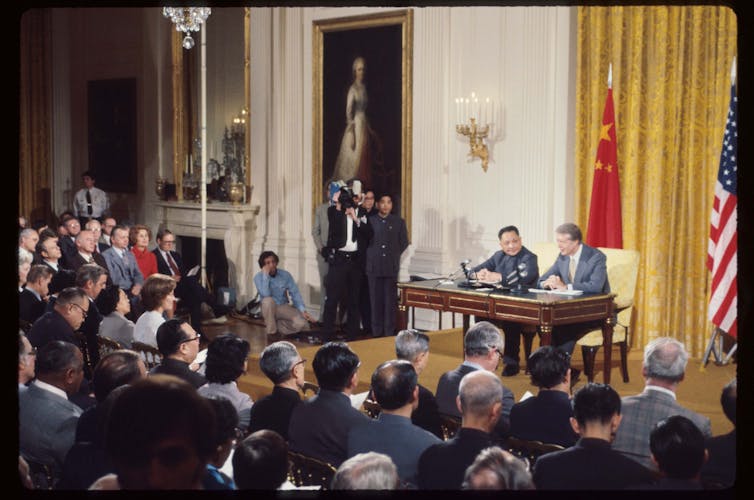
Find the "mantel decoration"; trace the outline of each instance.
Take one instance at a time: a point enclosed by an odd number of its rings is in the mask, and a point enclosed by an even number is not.
[[[191,49],[195,44],[190,32],[192,31],[197,32],[200,30],[201,24],[205,22],[208,17],[211,13],[211,8],[207,7],[163,7],[163,15],[174,23],[176,27],[176,31],[180,31],[184,32],[186,36],[183,40],[182,44],[185,49]]]

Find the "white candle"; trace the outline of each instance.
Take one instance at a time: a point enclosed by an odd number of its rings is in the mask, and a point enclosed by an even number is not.
[[[484,116],[485,124],[489,124],[490,104],[490,98],[486,98],[485,105]]]
[[[455,123],[460,125],[461,121],[460,122],[461,115],[460,104],[460,100],[459,98],[455,98],[456,109],[455,110]]]
[[[467,121],[470,116],[470,103],[469,98],[465,98],[464,115],[464,123]]]

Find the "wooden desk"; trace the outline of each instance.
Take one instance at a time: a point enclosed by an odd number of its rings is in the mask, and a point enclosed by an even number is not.
[[[463,332],[469,329],[469,315],[487,318],[510,321],[538,326],[541,334],[540,345],[551,345],[552,326],[595,320],[603,320],[604,374],[604,382],[609,384],[612,347],[613,325],[615,306],[614,301],[615,294],[586,294],[578,296],[565,296],[553,294],[537,294],[533,293],[515,294],[508,292],[461,288],[456,284],[441,284],[441,279],[398,283],[400,292],[399,313],[401,320],[400,328],[406,328],[409,307],[415,307],[463,314]]]

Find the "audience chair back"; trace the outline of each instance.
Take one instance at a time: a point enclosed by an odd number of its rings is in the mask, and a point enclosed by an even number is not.
[[[381,406],[375,400],[365,399],[362,405],[362,409],[365,414],[372,418],[377,418],[381,411]]]
[[[105,336],[98,335],[98,347],[100,359],[110,352],[117,350],[123,349],[122,345],[118,342]]]
[[[318,394],[319,390],[319,386],[316,384],[309,382],[305,382],[302,391],[305,397],[311,397],[307,395],[310,391],[312,396]]]
[[[162,360],[162,355],[156,347],[137,341],[133,341],[131,349],[140,354],[145,363],[147,370],[149,370],[159,365]]]
[[[85,372],[87,379],[91,379],[91,375],[93,372],[93,368],[89,354],[86,336],[83,332],[77,330],[74,334],[78,346],[82,353],[84,365]]]
[[[336,469],[333,465],[309,456],[290,451],[288,452],[289,464],[289,481],[299,487],[304,486],[319,486],[324,490],[329,488]]]
[[[458,417],[441,413],[440,416],[441,425],[441,429],[443,437],[443,440],[448,440],[454,437],[458,431],[461,427],[461,419]]]
[[[537,459],[543,455],[554,451],[563,450],[564,446],[534,440],[530,441],[520,439],[513,437],[508,437],[504,442],[503,447],[512,454],[526,462],[530,470],[532,470]]]
[[[60,478],[60,471],[53,471],[53,466],[23,457],[29,466],[29,474],[35,489],[40,490],[52,490],[54,486]]]

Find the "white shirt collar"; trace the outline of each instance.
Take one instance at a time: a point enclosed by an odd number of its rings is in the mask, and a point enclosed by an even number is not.
[[[671,396],[674,400],[676,400],[676,396],[675,392],[666,388],[654,385],[646,385],[644,391],[646,394],[646,391],[651,390],[667,394]]]
[[[40,294],[35,290],[26,286],[28,287],[23,287],[30,292],[35,295],[35,296],[38,300],[42,300]]]
[[[58,395],[66,399],[67,401],[68,397],[67,394],[61,389],[50,384],[44,382],[38,379],[37,379],[32,382],[41,389],[45,390]]]
[[[57,272],[59,269],[58,264],[55,262],[50,261],[48,260],[44,260],[44,262],[54,269]]]
[[[577,266],[579,261],[582,253],[583,247],[583,243],[581,243],[580,242],[579,247],[575,254],[573,254],[572,258],[575,262]]]

